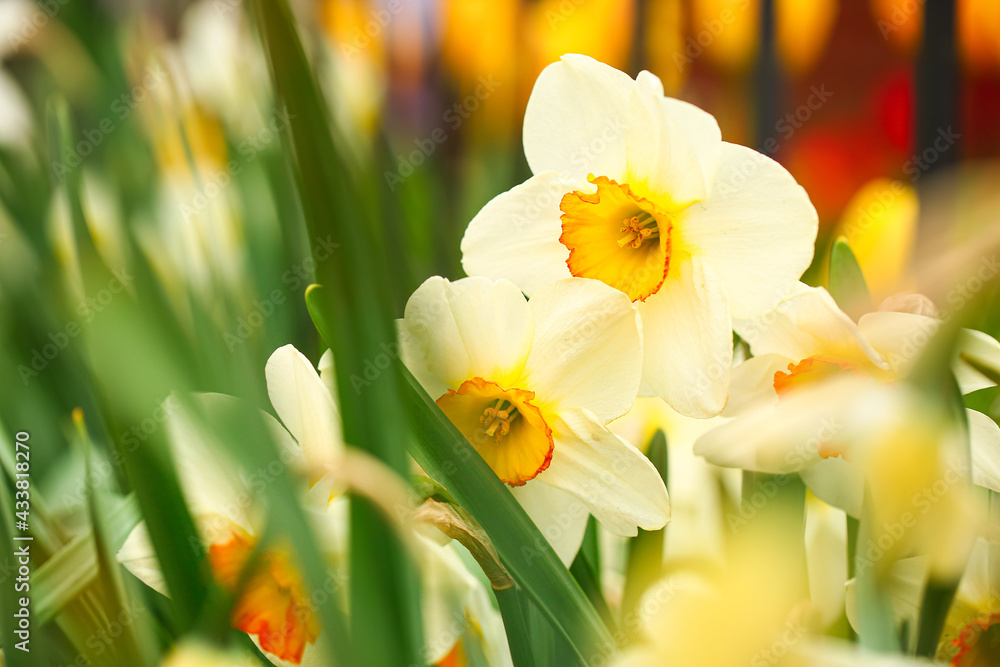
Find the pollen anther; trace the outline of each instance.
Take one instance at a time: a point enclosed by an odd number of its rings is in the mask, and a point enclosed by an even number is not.
[[[624,220],[623,225],[619,231],[626,235],[617,241],[619,247],[640,248],[646,239],[659,239],[659,230],[655,219],[649,213],[644,213]]]
[[[479,421],[486,427],[485,431],[488,436],[495,437],[497,444],[500,444],[502,438],[510,432],[511,423],[520,415],[515,407],[505,400],[499,399],[492,407],[487,407]]]

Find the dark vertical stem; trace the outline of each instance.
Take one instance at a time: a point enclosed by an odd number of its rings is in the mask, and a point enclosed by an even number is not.
[[[755,142],[758,149],[768,155],[765,145],[772,134],[781,109],[781,79],[777,55],[775,35],[775,0],[762,0],[759,29],[760,39],[759,53],[756,65],[756,77]],[[773,152],[774,142],[769,142]]]
[[[649,4],[647,0],[636,0],[634,7],[634,25],[632,47],[630,58],[632,72],[629,72],[634,76],[646,67],[648,46],[648,35],[647,16],[649,9]]]
[[[959,96],[960,90],[956,40],[955,0],[937,0],[924,4],[923,41],[916,68],[916,151],[924,160],[928,172],[957,163],[959,155],[958,147],[950,143],[945,149],[940,137],[950,129],[959,132]]]

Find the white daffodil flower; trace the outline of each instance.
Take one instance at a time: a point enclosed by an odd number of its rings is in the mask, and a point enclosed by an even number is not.
[[[597,281],[578,279],[558,281],[536,291],[529,302],[510,281],[469,277],[455,282],[433,276],[411,295],[399,328],[404,361],[438,405],[517,498],[565,563],[571,561],[580,545],[589,512],[608,530],[619,535],[635,535],[638,527],[657,530],[669,520],[668,494],[655,468],[641,452],[606,428],[607,422],[626,412],[634,402],[641,378],[641,332],[629,298]]]
[[[812,260],[819,219],[806,193],[780,164],[750,149],[723,141],[714,117],[689,103],[664,96],[662,81],[646,70],[636,79],[585,56],[567,55],[541,72],[529,100],[524,121],[524,149],[533,177],[492,200],[472,220],[462,241],[463,266],[468,274],[510,280],[532,297],[542,285],[570,276],[597,279],[627,295],[641,313],[644,335],[644,379],[649,388],[682,414],[695,417],[716,416],[726,404],[732,356],[731,318],[752,318],[772,308],[791,289]],[[608,340],[608,346],[621,350],[622,341]]]
[[[752,321],[737,322],[736,329],[750,345],[755,356],[733,370],[731,400],[723,415],[733,418],[700,438],[694,451],[717,465],[777,473],[799,472],[810,489],[822,499],[859,517],[862,494],[862,471],[841,448],[858,449],[844,432],[852,412],[872,418],[868,439],[879,421],[859,400],[864,395],[863,380],[879,383],[898,381],[908,373],[939,325],[931,302],[919,295],[904,295],[888,298],[880,310],[862,315],[856,323],[840,310],[825,289],[801,285],[774,310]],[[980,486],[1000,491],[1000,428],[987,415],[967,409],[972,456],[972,480]],[[959,348],[987,360],[1000,359],[1000,343],[981,332],[965,330],[959,340]],[[964,393],[993,384],[963,361],[955,361],[956,378]],[[897,420],[897,415],[886,411],[882,423]],[[948,437],[960,440],[966,435],[958,432]]]
[[[720,567],[696,574],[689,570],[677,572],[654,584],[647,592],[642,603],[645,641],[635,644],[610,661],[611,667],[660,667],[664,665],[703,665],[707,667],[729,667],[735,665],[790,667],[910,667],[926,663],[900,657],[865,652],[856,646],[824,638],[822,612],[807,600],[797,578],[787,574],[797,567],[777,535],[765,535],[752,540],[737,537]]]
[[[946,620],[936,654],[937,659],[953,667],[977,667],[998,664],[1000,658],[1000,596],[996,588],[997,570],[991,571],[991,560],[996,561],[998,544],[980,536],[972,551]],[[910,627],[917,627],[925,588],[930,574],[929,561],[925,556],[899,560],[894,564],[884,584],[886,593],[891,602],[896,628],[908,623]],[[856,598],[856,582],[852,579],[847,586],[847,616],[853,628],[858,629]],[[915,647],[916,635],[910,635],[911,649]]]
[[[330,596],[346,596],[348,540],[348,499],[341,491],[354,481],[337,476],[345,452],[336,400],[332,391],[332,357],[328,352],[320,363],[324,377],[291,344],[278,349],[267,362],[266,373],[269,397],[284,426],[265,412],[258,413],[278,448],[279,456],[267,470],[237,474],[221,445],[172,397],[166,404],[168,434],[184,495],[205,546],[212,571],[224,586],[235,586],[264,526],[256,499],[270,480],[288,468],[303,473],[302,498],[332,569],[330,586],[320,591],[310,591],[302,579],[290,545],[280,544],[262,557],[267,565],[254,575],[233,611],[232,625],[248,634],[271,662],[277,665],[326,665],[332,663],[325,644],[318,641],[322,631],[316,607]],[[491,665],[510,664],[506,638],[498,613],[490,606],[483,586],[463,565],[450,541],[440,543],[415,530],[409,543],[422,575],[426,657],[430,664],[442,663],[462,637],[454,628],[476,627],[483,644],[479,649],[495,656]],[[169,594],[144,523],[132,531],[116,558],[139,579],[162,594]],[[240,402],[235,398],[214,393],[195,397],[209,415],[215,407]]]

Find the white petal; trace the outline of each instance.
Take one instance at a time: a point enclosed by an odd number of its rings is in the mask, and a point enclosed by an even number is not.
[[[1000,493],[1000,427],[988,416],[977,411],[967,409],[966,413],[968,417],[971,455],[973,467],[973,483]]]
[[[829,355],[836,358],[864,363],[868,361],[884,369],[889,368],[883,358],[866,339],[857,326],[837,305],[825,289],[809,287],[800,283],[787,298],[783,300],[772,310],[750,320],[736,320],[735,329],[748,343],[754,355],[774,353],[799,361],[815,355]]]
[[[535,392],[539,404],[554,410],[583,407],[591,411],[604,423],[627,412],[636,398],[642,373],[642,341],[636,311],[625,294],[597,280],[571,278],[548,285],[530,299],[529,305],[534,321],[534,338],[519,386]]]
[[[847,552],[847,520],[843,511],[811,498],[806,504],[805,537],[805,546],[810,596],[820,611],[824,626],[828,627],[839,619],[844,610],[845,587],[848,573]]]
[[[21,148],[27,148],[34,131],[31,106],[27,98],[18,84],[5,70],[0,69],[0,145]]]
[[[710,262],[725,284],[734,318],[750,319],[776,306],[812,262],[819,218],[806,193],[783,167],[773,160],[748,148],[724,142],[720,163],[707,201],[693,205],[677,222],[676,239],[684,250],[702,256]]]
[[[592,414],[584,410],[566,410],[559,414],[551,425],[555,444],[551,465],[536,479],[573,494],[585,504],[605,529],[620,536],[635,536],[639,527],[649,530],[661,529],[670,518],[670,507],[666,488],[655,467],[639,450],[601,425]]]
[[[548,66],[540,73],[530,96],[525,113],[523,135],[525,155],[532,172],[555,171],[584,181],[590,172],[616,179],[625,174],[626,127],[630,95],[635,82],[626,74],[586,56],[567,54],[559,61]]]
[[[891,372],[900,377],[907,375],[917,360],[921,351],[940,326],[938,320],[922,315],[901,312],[877,311],[860,316],[858,323],[858,327],[862,334],[885,359]]]
[[[424,631],[424,645],[427,662],[435,664],[443,660],[462,635],[467,625],[466,610],[468,597],[478,582],[464,566],[450,544],[440,545],[417,533],[416,542],[421,548],[419,557],[422,591],[421,602]]]
[[[710,114],[689,103],[664,96],[662,82],[645,70],[639,75],[630,100],[627,142],[628,184],[634,192],[655,202],[659,208],[671,211],[682,209],[694,203],[708,198],[722,152],[721,132],[715,118]]]
[[[960,354],[967,355],[996,370],[1000,370],[1000,343],[991,336],[977,330],[963,329],[959,335],[956,345]],[[963,394],[981,389],[995,386],[996,383],[980,373],[967,363],[959,359],[954,364],[955,375]]]
[[[150,537],[145,522],[140,522],[130,533],[116,555],[116,560],[147,586],[166,596],[169,592]],[[245,529],[229,520],[226,516],[218,514],[193,513],[192,517],[199,532],[203,545],[220,544],[229,541],[234,533]]]
[[[932,667],[933,663],[920,659],[877,652],[865,649],[856,644],[828,638],[822,639],[808,639],[800,646],[795,647],[793,651],[798,654],[790,660],[790,664],[805,665],[812,667]]]
[[[167,432],[179,478],[187,502],[193,514],[221,515],[249,532],[253,532],[252,510],[256,495],[239,475],[237,463],[225,454],[227,450],[224,444],[219,442],[212,430],[213,414],[235,407],[246,411],[248,405],[240,399],[222,394],[196,394],[188,397],[196,411],[193,415],[174,394],[165,403]],[[253,408],[282,454],[281,458],[293,466],[302,461],[299,449],[287,432],[271,415]]]
[[[402,361],[431,398],[440,397],[448,391],[450,384],[443,379],[430,369],[425,351],[425,343],[421,337],[411,332],[405,319],[396,319],[398,341],[400,345],[400,353]]]
[[[896,626],[908,623],[910,627],[916,627],[924,589],[930,569],[930,558],[925,556],[900,559],[892,564],[884,585],[893,608]],[[851,579],[848,583],[846,591],[846,609],[848,619],[854,631],[858,630],[856,598],[856,579]],[[871,545],[867,554],[863,550],[861,555],[872,561],[878,559],[878,545]],[[859,549],[865,549],[864,545],[859,545]]]
[[[939,317],[938,311],[934,303],[929,298],[922,294],[910,292],[900,292],[886,298],[878,307],[879,311],[910,313],[935,318]]]
[[[991,551],[996,545],[984,537],[979,537],[971,554],[965,571],[962,577],[957,597],[960,601],[970,605],[982,611],[996,612],[997,600],[991,584],[990,569]]]
[[[510,488],[511,493],[534,522],[560,559],[567,567],[571,565],[582,543],[589,514],[587,506],[577,497],[558,488],[548,485],[541,481],[539,476],[522,486]]]
[[[298,442],[309,466],[321,466],[334,463],[343,450],[343,439],[339,411],[328,389],[309,360],[290,344],[276,350],[268,360],[265,370],[269,398],[279,417]]]
[[[149,587],[166,596],[168,592],[165,580],[160,567],[150,538],[144,522],[136,526],[131,532],[116,556],[116,560],[122,564],[128,571]]]
[[[819,450],[822,445],[838,449],[845,445],[845,418],[857,407],[855,402],[869,391],[873,381],[851,376],[845,376],[790,392],[774,405],[762,405],[729,421],[701,436],[696,443],[694,451],[716,465],[779,474],[797,472],[820,461]]]
[[[751,358],[734,368],[731,377],[729,399],[722,416],[731,417],[763,404],[775,403],[778,397],[774,387],[774,377],[776,372],[785,370],[793,360],[778,354],[764,354]]]
[[[821,500],[829,505],[841,509],[854,518],[860,518],[864,487],[864,471],[861,465],[838,458],[819,459],[813,466],[801,470],[799,474],[810,491]]]
[[[332,350],[327,349],[321,357],[317,367],[320,377],[330,394],[334,399],[335,404],[339,405],[337,398],[337,385],[335,367]]]
[[[560,204],[564,195],[574,191],[593,192],[595,188],[584,180],[565,178],[552,171],[537,174],[521,184],[497,196],[484,206],[471,221],[461,242],[463,268],[469,276],[483,276],[494,280],[502,278],[509,279],[530,296],[544,284],[571,276],[566,263],[569,253],[568,248],[559,241],[562,231]]]
[[[440,277],[431,277],[410,296],[405,309],[404,323],[408,332],[422,348],[422,360],[428,371],[453,388],[476,376],[509,387],[519,378],[531,345],[533,326],[527,301],[515,285],[505,280],[494,281],[484,278],[467,278],[452,282]]]
[[[644,344],[644,378],[647,384],[674,409],[684,415],[694,417],[709,417],[717,415],[726,405],[732,361],[732,329],[727,299],[720,280],[715,273],[698,258],[675,257],[661,289],[638,307],[642,320]]]

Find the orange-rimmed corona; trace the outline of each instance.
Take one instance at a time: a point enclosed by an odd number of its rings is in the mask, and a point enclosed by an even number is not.
[[[546,422],[540,409],[532,403],[534,392],[521,389],[505,389],[496,383],[477,377],[463,383],[458,390],[450,390],[437,400],[437,404],[476,449],[502,481],[513,486],[521,486],[547,468],[551,461],[553,449],[552,430]]]
[[[301,576],[288,548],[280,546],[264,554],[234,606],[231,618],[233,627],[248,634],[257,636],[262,649],[293,664],[300,664],[307,645],[316,642],[321,628],[318,617],[310,607]],[[229,590],[235,590],[258,539],[241,532],[235,532],[227,542],[211,545],[208,551],[208,560],[218,581]]]
[[[649,201],[634,194],[627,184],[620,184],[606,177],[591,174],[587,180],[597,188],[594,193],[574,191],[563,196],[560,205],[562,225],[560,241],[571,251],[566,264],[573,276],[597,279],[627,294],[632,301],[643,301],[660,289],[669,269],[671,224],[669,218]]]

